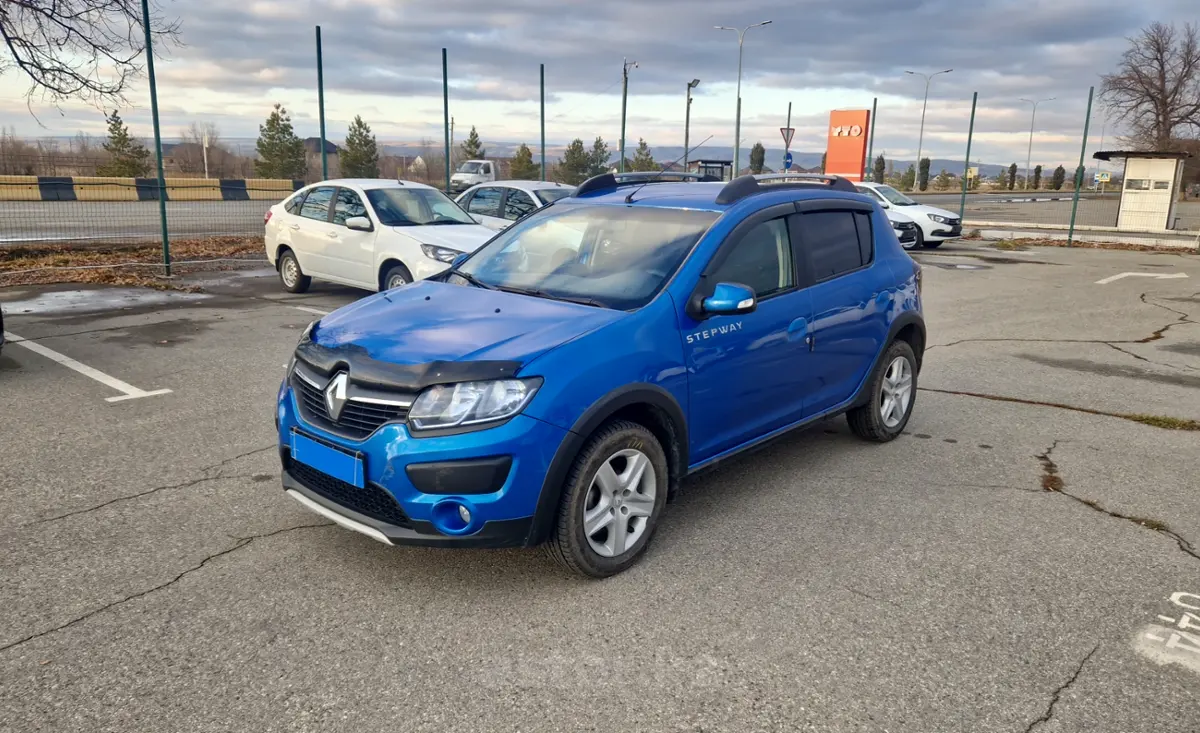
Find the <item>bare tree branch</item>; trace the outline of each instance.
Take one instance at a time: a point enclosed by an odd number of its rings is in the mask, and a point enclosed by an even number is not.
[[[1175,26],[1156,22],[1141,31],[1138,36],[1128,39],[1131,45],[1124,54],[1116,72],[1102,76],[1101,98],[1108,104],[1113,120],[1128,125],[1131,139],[1142,145],[1169,150],[1176,141],[1200,131],[1200,29],[1189,23],[1180,29]]]
[[[14,67],[30,79],[27,99],[38,95],[53,102],[75,98],[99,106],[122,102],[130,81],[143,72],[144,34],[139,0],[0,0],[0,74]],[[162,19],[157,2],[151,4],[150,28],[158,52],[178,43],[178,21]]]

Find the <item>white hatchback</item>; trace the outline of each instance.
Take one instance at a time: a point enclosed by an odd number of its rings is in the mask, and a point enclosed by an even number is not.
[[[473,252],[495,235],[494,231],[476,222],[451,199],[436,188],[415,182],[379,179],[346,179],[325,181],[302,188],[282,202],[271,207],[265,215],[265,245],[267,257],[279,273],[281,284],[289,292],[305,292],[313,277],[373,291],[390,289],[443,272],[460,254]]]
[[[890,186],[869,182],[856,182],[855,185],[859,192],[864,194],[876,201],[885,209],[899,208],[902,213],[913,220],[917,226],[917,240],[913,247],[935,248],[945,241],[962,236],[962,221],[958,214],[942,209],[919,203]]]
[[[478,184],[463,192],[456,200],[476,221],[496,231],[503,230],[518,219],[559,199],[571,196],[575,192],[575,187],[559,183],[523,180],[510,180]]]

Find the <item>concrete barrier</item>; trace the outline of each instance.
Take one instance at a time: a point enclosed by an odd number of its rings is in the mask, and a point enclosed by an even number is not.
[[[134,178],[92,177],[75,177],[70,180],[77,201],[139,201],[138,192]]]
[[[154,178],[93,177],[0,175],[0,201],[158,201],[159,182]],[[173,177],[164,179],[166,201],[236,201],[261,200],[280,201],[306,184],[301,180],[275,179],[207,179]]]
[[[41,201],[41,196],[37,176],[13,175],[0,175],[0,200],[13,201]]]

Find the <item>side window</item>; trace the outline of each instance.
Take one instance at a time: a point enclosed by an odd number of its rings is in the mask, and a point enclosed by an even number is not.
[[[739,283],[754,289],[757,298],[762,298],[790,288],[794,285],[791,247],[786,218],[778,218],[757,225],[733,245],[727,256],[707,278],[711,283],[726,282]]]
[[[300,214],[301,207],[308,192],[307,191],[303,191],[296,194],[289,200],[285,206],[285,209],[289,214],[296,215]]]
[[[323,221],[328,221],[329,207],[334,195],[335,188],[323,186],[310,190],[301,207],[300,216],[311,219]]]
[[[482,173],[489,175],[492,173],[492,167],[490,163],[484,163],[482,166]]]
[[[860,257],[860,261],[862,265],[869,265],[873,260],[873,231],[872,227],[871,216],[864,212],[854,212],[854,217],[858,238]]]
[[[456,199],[456,203],[465,210],[469,210],[470,203],[474,196],[475,191],[469,191],[460,198]]]
[[[492,187],[477,189],[468,206],[468,212],[472,214],[500,218],[501,214],[500,206],[502,194],[501,189]]]
[[[860,242],[854,211],[821,211],[803,214],[801,218],[801,229],[804,247],[808,251],[813,267],[813,275],[817,281],[826,280],[856,269],[863,265]]]
[[[533,211],[536,207],[532,199],[525,192],[515,189],[508,189],[504,210],[504,218],[510,220],[514,221],[524,216]]]
[[[347,219],[355,217],[367,217],[366,209],[357,193],[349,189],[341,188],[337,192],[333,223],[344,226]]]

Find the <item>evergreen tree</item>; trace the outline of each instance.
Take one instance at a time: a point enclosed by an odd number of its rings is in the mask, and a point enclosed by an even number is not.
[[[928,157],[920,159],[919,164],[919,173],[918,186],[920,191],[924,191],[927,190],[929,183],[931,161]]]
[[[150,154],[140,141],[130,135],[127,127],[115,109],[106,119],[108,123],[108,138],[103,147],[110,157],[109,161],[97,167],[96,172],[98,176],[127,177],[146,177],[150,170]]]
[[[513,179],[520,180],[536,180],[540,178],[540,167],[534,163],[531,149],[526,144],[522,143],[516,152],[512,160],[510,168],[510,174]]]
[[[1043,165],[1039,165],[1035,167],[1030,187],[1035,190],[1040,188],[1043,171]]]
[[[1065,169],[1061,164],[1053,172],[1050,185],[1053,190],[1061,190],[1065,182]]]
[[[304,143],[294,132],[290,115],[282,105],[276,104],[264,124],[260,125],[260,133],[256,146],[258,157],[254,164],[256,174],[263,178],[286,179],[299,179],[304,177],[307,170],[307,166]]]
[[[1075,189],[1081,189],[1084,187],[1085,173],[1085,166],[1078,166],[1075,173],[1074,183]]]
[[[1007,186],[1007,170],[1002,168],[998,173],[996,177],[996,182],[995,186],[996,190],[1004,190]]]
[[[756,142],[750,151],[749,162],[750,171],[754,174],[761,174],[765,166],[765,149],[761,142]]]
[[[349,128],[340,157],[342,175],[351,178],[379,178],[379,158],[376,140],[369,127],[360,117],[356,115]]]
[[[632,160],[626,169],[638,172],[660,171],[660,167],[653,158],[651,150],[644,139],[639,138],[639,142]]]
[[[874,160],[872,179],[874,183],[881,184],[884,182],[885,178],[886,162],[884,156],[880,155]]]
[[[597,136],[594,142],[591,150],[587,157],[588,161],[588,166],[586,172],[588,177],[599,175],[607,171],[609,167],[610,154],[607,145],[601,137]]]
[[[1007,186],[1008,190],[1014,190],[1017,178],[1017,174],[1018,168],[1015,162],[1010,165],[1008,170],[1007,181]]]
[[[467,139],[460,146],[460,155],[463,160],[480,160],[486,158],[486,149],[482,147],[482,143],[475,126],[472,126]]]
[[[950,189],[951,179],[950,174],[944,169],[942,169],[934,181],[934,185],[935,189],[944,191]]]
[[[902,173],[900,181],[901,188],[904,190],[911,190],[914,188],[916,180],[916,169],[911,163],[903,175]]]
[[[558,174],[564,182],[570,185],[579,185],[588,177],[591,164],[591,159],[580,138],[576,138],[567,147],[561,160],[558,165]]]

